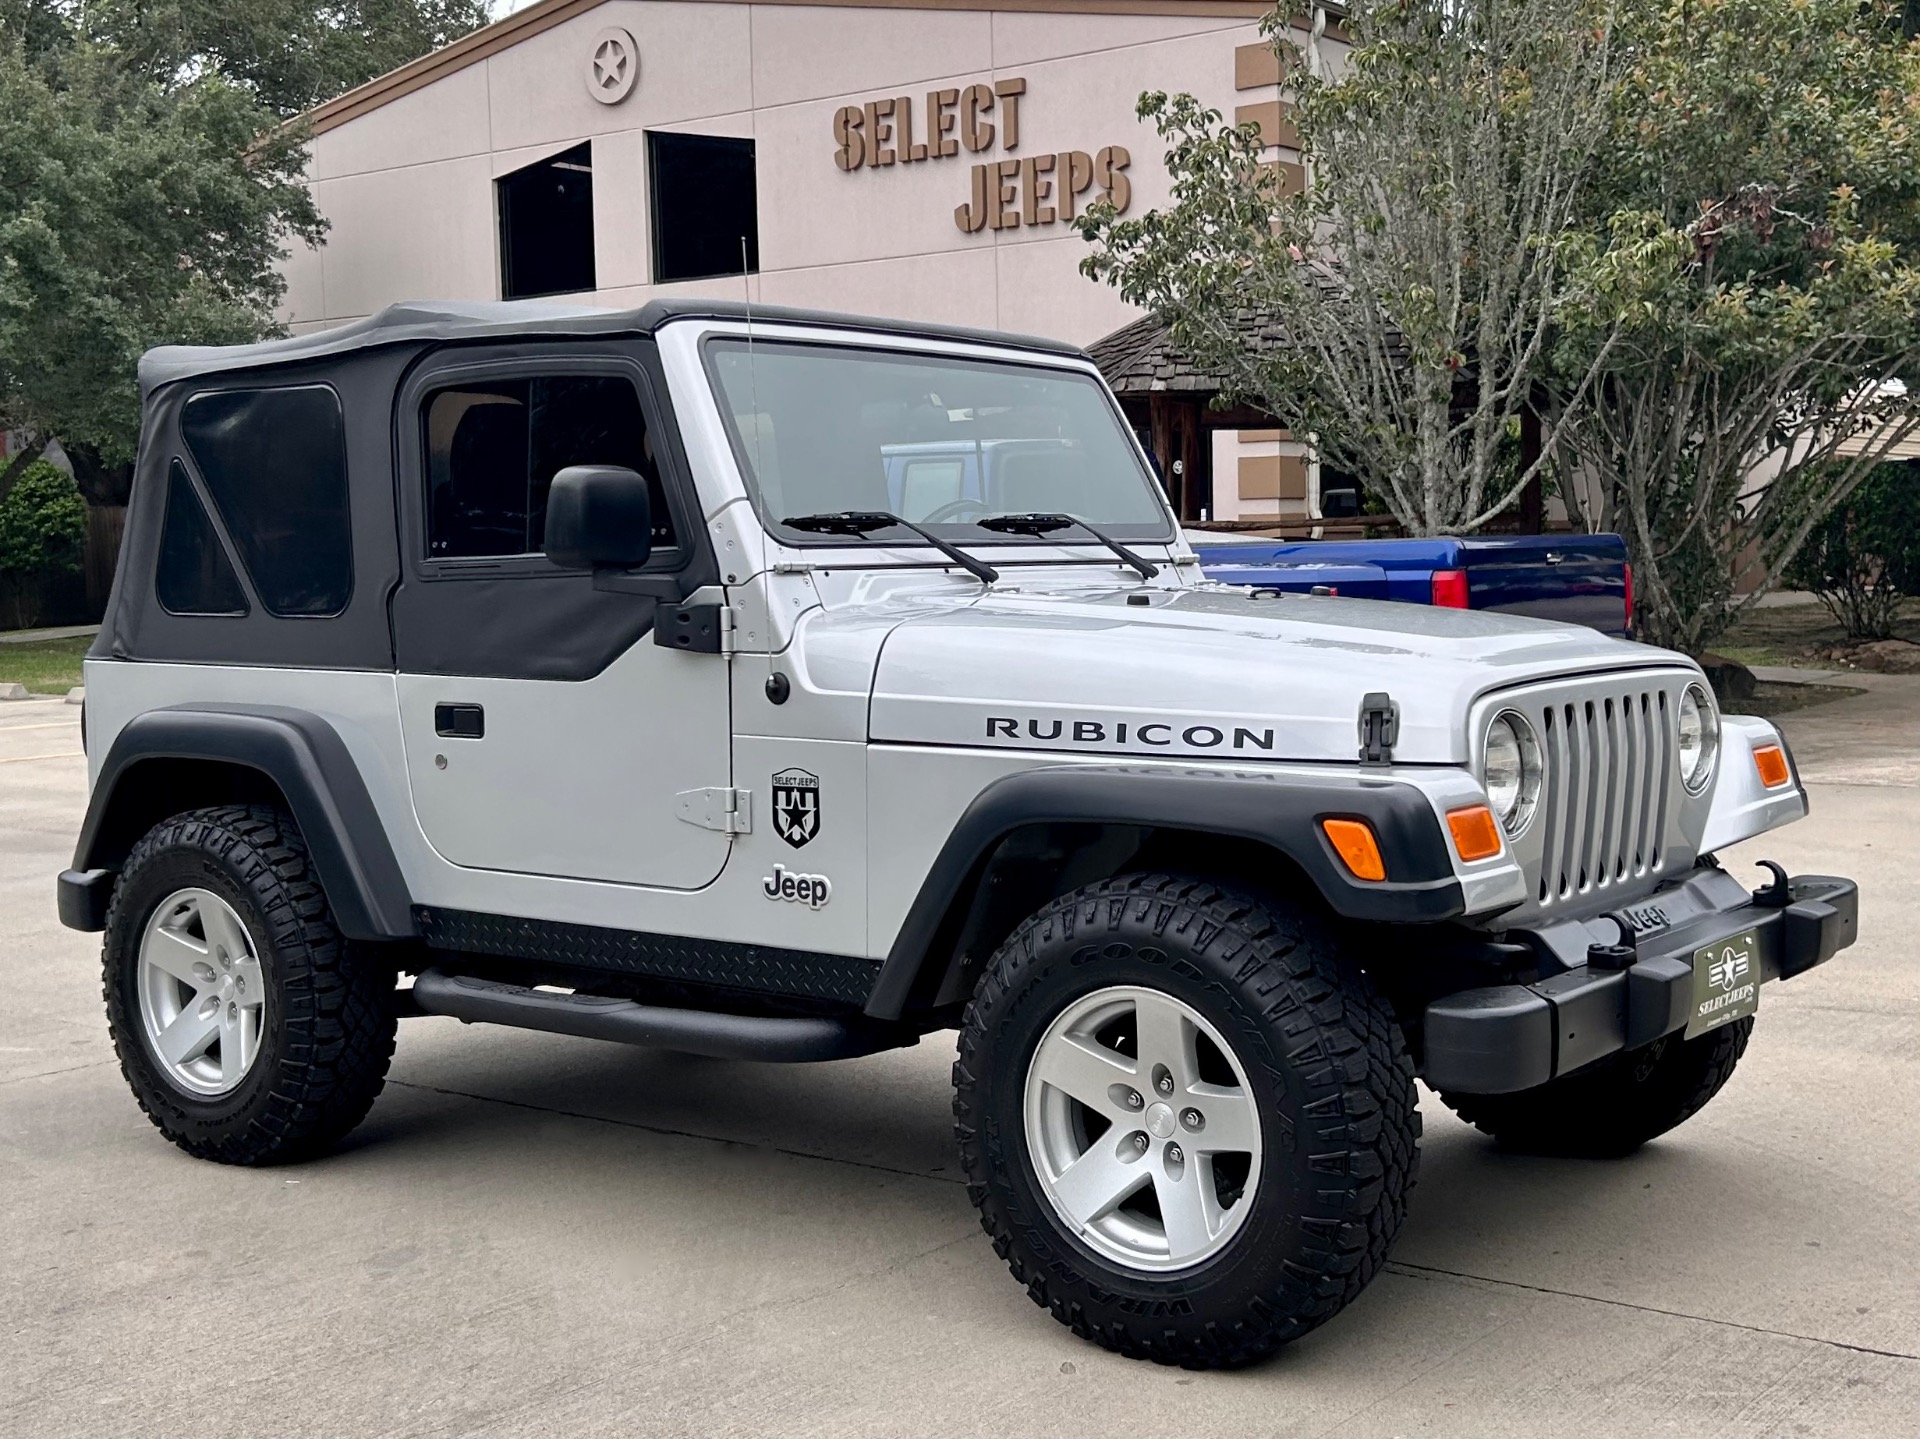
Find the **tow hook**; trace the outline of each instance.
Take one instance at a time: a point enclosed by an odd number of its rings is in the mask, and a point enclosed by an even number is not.
[[[1770,872],[1772,878],[1768,884],[1752,892],[1752,901],[1757,907],[1783,909],[1793,903],[1790,881],[1785,869],[1779,863],[1769,860],[1759,860],[1758,864]]]

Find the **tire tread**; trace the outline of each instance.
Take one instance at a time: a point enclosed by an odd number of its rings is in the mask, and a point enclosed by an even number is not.
[[[144,1113],[177,1146],[198,1157],[229,1164],[262,1165],[305,1160],[327,1150],[363,1119],[383,1086],[397,1034],[390,969],[365,947],[340,936],[296,823],[284,812],[262,805],[223,805],[177,814],[154,827],[132,849],[110,901],[103,958],[103,990],[119,1064]],[[242,1130],[202,1122],[146,1071],[144,1058],[128,1053],[139,1042],[137,1004],[117,991],[115,943],[128,919],[122,911],[146,867],[181,850],[208,857],[243,889],[262,918],[286,974],[274,993],[287,1040],[271,1083]]]
[[[1034,1302],[1079,1336],[1128,1356],[1192,1368],[1236,1367],[1253,1362],[1323,1323],[1358,1296],[1380,1269],[1404,1218],[1417,1169],[1420,1126],[1412,1065],[1390,1007],[1343,957],[1329,930],[1293,908],[1190,877],[1163,873],[1128,875],[1100,882],[1053,901],[1017,927],[987,966],[964,1013],[953,1076],[955,1125],[968,1191],[995,1250]],[[1085,1284],[1062,1281],[1049,1269],[993,1178],[982,1130],[984,1084],[990,1081],[992,1026],[1039,959],[1040,947],[1088,931],[1114,930],[1131,913],[1156,934],[1219,957],[1214,973],[1261,1022],[1314,1100],[1303,1110],[1313,1132],[1296,1136],[1324,1181],[1321,1214],[1301,1217],[1308,1244],[1282,1271],[1280,1287],[1230,1316],[1185,1316],[1156,1324],[1088,1305]]]

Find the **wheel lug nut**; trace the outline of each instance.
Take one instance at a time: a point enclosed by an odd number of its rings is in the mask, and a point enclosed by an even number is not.
[[[1144,1104],[1144,1100],[1137,1092],[1129,1091],[1126,1102],[1128,1107],[1132,1109],[1140,1109]]]
[[[1171,1094],[1175,1088],[1171,1076],[1163,1074],[1156,1083],[1156,1087],[1161,1094]]]
[[[1181,1113],[1181,1123],[1190,1129],[1201,1129],[1204,1125],[1204,1117],[1197,1109],[1189,1107]]]
[[[230,1002],[228,1005],[228,1017],[229,1021],[237,1020],[237,1004]]]
[[[1183,1163],[1183,1155],[1179,1145],[1169,1145],[1167,1151],[1167,1157],[1170,1162],[1177,1165]]]
[[[1149,1149],[1149,1141],[1147,1136],[1143,1133],[1139,1133],[1134,1136],[1134,1146],[1137,1151],[1143,1154]]]

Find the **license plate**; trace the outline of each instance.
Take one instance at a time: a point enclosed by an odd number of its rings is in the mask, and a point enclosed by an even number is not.
[[[1756,931],[1748,930],[1704,946],[1693,953],[1692,1009],[1684,1038],[1691,1039],[1756,1012],[1760,979],[1760,961]]]

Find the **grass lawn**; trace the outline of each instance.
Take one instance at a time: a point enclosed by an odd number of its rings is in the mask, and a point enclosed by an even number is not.
[[[1843,629],[1822,604],[1808,604],[1752,609],[1729,631],[1709,647],[1713,652],[1747,665],[1795,665],[1817,668],[1832,668],[1830,662],[1812,657],[1812,651],[1846,642]],[[1920,599],[1906,599],[1893,628],[1895,637],[1920,643]]]
[[[0,684],[21,683],[31,692],[63,695],[70,689],[82,684],[81,661],[93,642],[91,635],[67,638],[19,643],[0,643]]]

